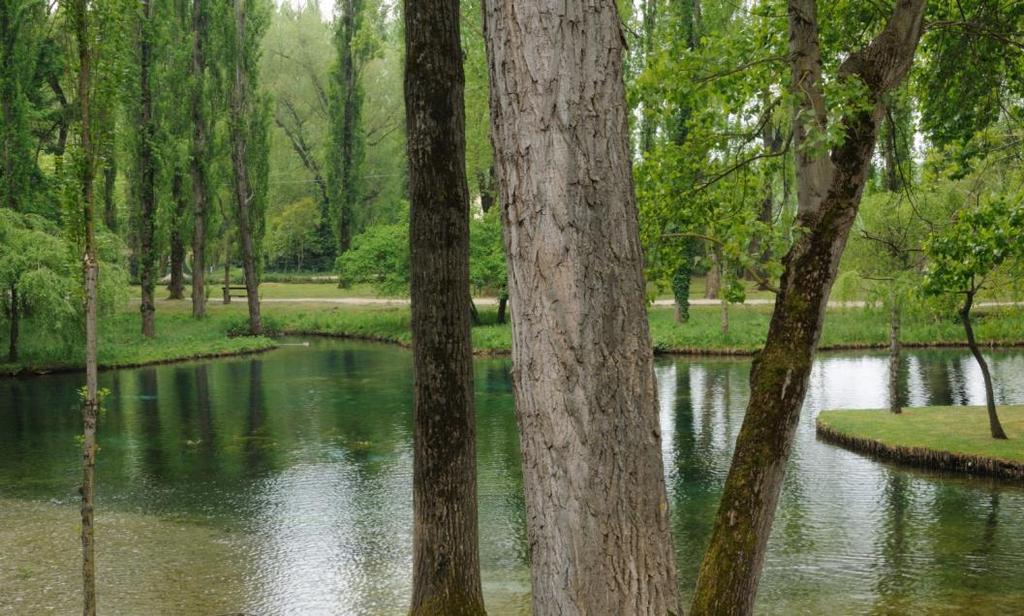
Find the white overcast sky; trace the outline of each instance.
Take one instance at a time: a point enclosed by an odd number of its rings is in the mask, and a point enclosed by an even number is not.
[[[279,6],[286,3],[296,7],[314,3],[318,5],[322,16],[325,21],[330,21],[333,15],[335,0],[275,0]]]

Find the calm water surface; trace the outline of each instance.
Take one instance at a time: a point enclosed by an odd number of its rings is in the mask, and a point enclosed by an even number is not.
[[[393,347],[315,339],[309,346],[287,346],[264,356],[102,373],[101,386],[110,390],[101,424],[98,477],[99,600],[105,614],[402,614],[408,600],[411,568],[411,355]],[[886,358],[879,354],[824,354],[815,366],[770,545],[757,608],[760,614],[1016,614],[1024,612],[1024,489],[1020,485],[916,471],[883,464],[815,440],[814,417],[822,408],[865,408],[886,406]],[[77,492],[78,374],[0,382],[0,614],[75,614],[79,609]],[[657,364],[665,454],[682,590],[688,598],[708,535],[748,393],[749,360],[661,358]],[[491,614],[529,614],[528,559],[518,444],[506,359],[476,361],[481,545],[485,595]],[[984,403],[980,373],[964,351],[928,351],[907,354],[903,384],[911,405]],[[1024,403],[1024,352],[991,353],[999,402]]]

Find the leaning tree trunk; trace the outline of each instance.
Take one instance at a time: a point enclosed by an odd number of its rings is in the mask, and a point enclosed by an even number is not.
[[[11,284],[10,289],[9,328],[9,349],[8,360],[11,364],[17,362],[19,357],[18,350],[19,325],[20,315],[18,303],[19,302],[17,285]]]
[[[970,351],[976,360],[982,372],[986,395],[986,404],[992,439],[1008,439],[998,417],[995,404],[992,378],[986,361],[980,351],[973,330],[970,313],[973,305],[975,291],[971,291],[966,294],[965,301],[960,311],[960,315]]]
[[[458,0],[416,0],[405,3],[406,56],[405,97],[409,157],[411,292],[414,374],[414,484],[413,589],[410,614],[465,616],[484,614],[479,561],[473,385],[469,299],[469,198],[465,170],[464,83],[460,37]]]
[[[521,436],[528,529],[531,547],[532,602],[534,614],[678,614],[678,593],[663,467],[652,351],[648,327],[636,205],[632,180],[623,76],[623,38],[615,3],[553,0],[518,3],[485,0],[485,26],[491,85],[492,137],[499,174],[504,237],[508,256],[516,409]]]
[[[854,221],[869,168],[879,122],[881,97],[906,78],[921,34],[925,0],[898,0],[892,15],[882,32],[864,49],[850,54],[839,69],[839,79],[858,79],[867,87],[871,107],[852,111],[840,121],[845,140],[824,157],[805,144],[826,126],[827,110],[823,93],[815,0],[789,0],[789,16],[793,91],[798,93],[799,121],[796,132],[799,191],[798,226],[803,228],[783,262],[785,266],[765,346],[753,362],[749,402],[721,500],[709,547],[702,563],[693,602],[694,615],[746,615],[752,612],[767,542],[825,314],[828,297],[850,229]]]
[[[82,462],[83,476],[81,488],[81,539],[83,551],[82,571],[83,575],[83,616],[96,616],[94,513],[93,499],[96,450],[96,431],[99,412],[97,357],[97,293],[98,265],[95,234],[94,189],[93,185],[94,157],[91,140],[89,111],[91,56],[87,0],[77,0],[71,10],[75,24],[79,58],[78,89],[81,127],[82,173],[81,178],[84,236],[85,241],[83,262],[85,294],[85,345],[86,385],[82,411],[83,420]]]
[[[172,198],[175,204],[174,217],[170,237],[170,279],[168,288],[170,300],[184,300],[184,264],[186,255],[185,240],[182,231],[183,222],[187,211],[188,201],[183,188],[183,177],[181,173],[176,172],[172,181]]]
[[[141,285],[141,329],[143,336],[152,338],[155,334],[155,289],[157,274],[157,250],[155,232],[156,219],[155,156],[153,149],[156,131],[153,115],[150,77],[153,61],[151,34],[153,15],[151,0],[142,0],[142,13],[140,27],[140,107],[139,128],[141,132],[138,149],[140,211],[138,217],[140,281]]]
[[[192,275],[192,318],[199,319],[205,318],[206,310],[205,267],[206,217],[208,200],[207,187],[207,165],[206,160],[209,155],[204,108],[205,92],[205,68],[204,45],[206,34],[206,21],[200,0],[193,0],[192,5],[191,25],[193,38],[190,74],[192,79],[191,106],[191,114],[193,126],[193,139],[190,166],[193,195],[193,222],[192,245],[193,258]]]
[[[890,411],[896,415],[902,412],[902,401],[899,389],[899,372],[901,360],[901,343],[900,339],[901,321],[901,306],[894,292],[890,314],[890,336],[889,359],[889,395]]]
[[[253,195],[247,162],[247,138],[246,131],[249,121],[248,83],[249,79],[245,60],[246,28],[245,0],[234,0],[235,40],[234,77],[232,87],[230,110],[232,116],[231,125],[232,158],[237,223],[241,248],[241,254],[249,317],[249,333],[256,336],[262,333],[256,264],[256,250],[252,222],[252,203]]]

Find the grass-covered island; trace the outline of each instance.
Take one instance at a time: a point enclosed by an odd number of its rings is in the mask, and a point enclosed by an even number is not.
[[[929,468],[992,476],[1024,482],[1024,406],[1003,406],[998,409],[1001,422],[1009,438],[1005,440],[991,439],[985,407],[946,406],[941,407],[907,408],[900,415],[881,410],[840,410],[824,411],[817,417],[817,432],[822,439],[858,452],[874,455],[884,459]]]

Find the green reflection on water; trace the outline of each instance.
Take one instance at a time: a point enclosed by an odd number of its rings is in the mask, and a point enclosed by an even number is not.
[[[107,613],[395,614],[403,611],[409,592],[411,537],[411,358],[404,349],[334,341],[313,341],[311,347],[287,347],[265,356],[103,373],[101,384],[112,391],[102,420],[98,474],[100,600]],[[811,380],[810,410],[802,418],[772,538],[757,611],[766,614],[817,614],[1012,613],[1024,603],[1024,492],[1017,486],[909,471],[884,465],[815,441],[812,418],[818,406],[884,406],[884,355],[825,356]],[[9,546],[0,559],[0,614],[74,613],[78,600],[77,487],[78,375],[56,375],[37,379],[0,381],[0,545]],[[657,363],[664,447],[682,590],[689,594],[710,528],[747,397],[748,361],[677,359]],[[476,361],[481,553],[486,598],[492,614],[528,613],[528,552],[518,444],[506,359],[485,359]],[[918,405],[973,401],[970,366],[958,351],[913,354],[905,369],[905,397]],[[996,375],[1020,374],[1024,354],[1005,353],[993,358]],[[1022,392],[1004,384],[1001,396],[1020,401]]]

